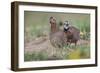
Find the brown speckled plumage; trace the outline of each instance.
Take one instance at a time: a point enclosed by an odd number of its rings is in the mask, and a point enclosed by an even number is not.
[[[51,30],[50,35],[50,41],[53,46],[56,47],[60,48],[64,46],[65,42],[65,39],[64,32],[60,30],[56,27],[56,19],[54,17],[50,17]]]
[[[71,44],[71,43],[75,43],[75,46],[80,38],[80,32],[76,27],[72,26],[70,26],[68,31],[65,31],[66,36],[67,40],[67,42]]]

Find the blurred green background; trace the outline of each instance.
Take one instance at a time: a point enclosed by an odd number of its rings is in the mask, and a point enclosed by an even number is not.
[[[25,25],[25,38],[27,38],[27,41],[33,39],[31,38],[35,38],[42,35],[48,34],[50,30],[49,18],[52,16],[56,18],[58,25],[59,27],[59,24],[67,20],[68,20],[70,24],[71,24],[79,29],[80,29],[82,36],[83,34],[82,38],[87,39],[86,37],[90,37],[88,35],[90,31],[90,15],[88,14],[81,14],[77,13],[79,14],[75,13],[58,13],[44,12],[36,12],[30,11],[26,11],[24,12],[24,16],[25,20],[24,18],[25,23],[24,21]]]

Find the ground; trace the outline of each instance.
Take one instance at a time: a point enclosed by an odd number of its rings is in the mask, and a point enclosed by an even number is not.
[[[90,47],[89,49],[90,43],[90,41],[88,40],[84,40],[80,39],[77,44],[77,46],[76,46],[73,44],[70,45],[72,46],[67,46],[67,45],[63,48],[56,48],[52,46],[50,42],[49,37],[40,37],[38,38],[37,38],[33,40],[32,40],[29,42],[25,42],[25,61],[40,60],[48,60],[63,59],[74,59],[85,58],[89,58],[90,56],[89,51]]]

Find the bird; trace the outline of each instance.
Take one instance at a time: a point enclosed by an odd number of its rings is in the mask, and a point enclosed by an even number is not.
[[[49,18],[50,26],[51,26],[50,29],[50,41],[53,46],[58,48],[62,48],[66,43],[65,38],[66,40],[65,36],[66,37],[63,30],[58,29],[57,27],[56,18],[52,16]]]
[[[68,44],[75,43],[73,44],[77,45],[77,43],[80,38],[80,30],[74,26],[71,25],[71,23],[70,25],[68,21],[65,21],[64,24],[64,29],[63,30],[66,35],[66,37],[67,41],[66,39],[67,43]]]

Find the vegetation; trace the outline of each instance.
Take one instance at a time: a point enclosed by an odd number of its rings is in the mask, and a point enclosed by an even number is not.
[[[81,40],[85,40],[82,43],[76,46],[75,45],[65,46],[62,48],[61,49],[55,48],[53,50],[49,49],[45,49],[45,51],[42,50],[38,52],[34,51],[34,48],[32,48],[30,47],[32,46],[28,46],[30,49],[27,50],[33,49],[33,51],[29,52],[25,51],[24,56],[24,60],[27,61],[36,61],[49,60],[70,59],[83,59],[90,58],[90,15],[88,14],[82,14],[66,13],[55,13],[41,12],[37,12],[25,11],[25,28],[24,32],[25,38],[24,37],[25,41],[25,47],[26,45],[25,50],[27,46],[28,43],[29,44],[31,42],[35,43],[33,42],[36,40],[38,39],[36,38],[44,37],[48,37],[50,32],[50,28],[49,19],[50,16],[53,16],[57,18],[57,21],[58,25],[57,25],[59,28],[63,26],[63,22],[67,20],[71,23],[69,24],[71,24],[76,27],[80,30],[80,34]],[[34,44],[32,44],[33,47]]]
[[[68,47],[62,49],[58,49],[58,48],[53,50],[53,51],[50,52],[54,52],[50,57],[48,53],[48,52],[43,51],[36,53],[38,52],[26,53],[25,54],[24,58],[25,56],[25,61],[38,61],[42,60],[40,61],[45,60],[59,60],[63,59],[61,60],[66,59],[83,59],[90,58],[90,49],[89,45],[80,45],[76,47],[75,48],[72,44],[72,46],[68,46]]]
[[[45,54],[47,53],[41,52],[37,53],[33,52],[34,53],[29,54],[31,53],[25,53],[25,57],[24,55],[25,59],[25,61],[34,61],[35,60],[36,61],[41,60],[45,60],[49,57]]]

